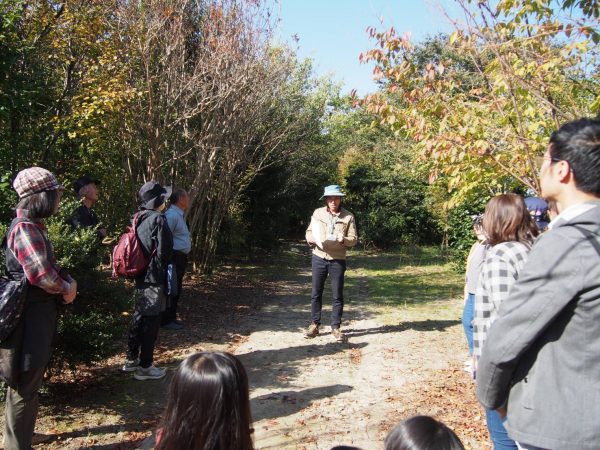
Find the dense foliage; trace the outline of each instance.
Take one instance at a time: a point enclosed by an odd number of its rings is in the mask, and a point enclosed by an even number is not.
[[[598,8],[587,2],[552,2],[548,0],[508,0],[497,2],[457,0],[464,13],[464,21],[456,21],[458,29],[452,35],[439,37],[437,46],[413,44],[406,35],[401,36],[393,28],[386,31],[369,30],[378,47],[363,54],[362,60],[375,62],[374,76],[381,81],[382,90],[365,98],[360,102],[385,125],[414,139],[420,154],[429,161],[432,179],[442,176],[452,194],[451,204],[459,203],[484,184],[494,183],[496,179],[507,176],[534,190],[539,191],[534,157],[543,153],[549,134],[565,121],[597,114],[600,110],[600,73],[598,69]]]

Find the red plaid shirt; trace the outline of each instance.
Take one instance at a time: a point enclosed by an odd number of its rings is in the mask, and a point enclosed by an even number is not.
[[[46,226],[41,222],[21,222],[14,227],[7,241],[8,246],[14,253],[31,285],[37,286],[49,293],[56,294],[65,294],[69,292],[70,284],[59,275],[59,269],[54,257],[51,245],[48,240]],[[17,209],[17,218],[28,218],[27,210]]]

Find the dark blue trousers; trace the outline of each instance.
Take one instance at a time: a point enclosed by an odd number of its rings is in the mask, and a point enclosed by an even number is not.
[[[312,321],[318,324],[321,324],[322,296],[326,279],[330,276],[332,295],[333,299],[331,317],[331,326],[335,328],[340,326],[343,311],[344,301],[343,295],[344,281],[344,276],[346,268],[346,260],[326,260],[313,254],[312,257],[312,288],[311,307]]]

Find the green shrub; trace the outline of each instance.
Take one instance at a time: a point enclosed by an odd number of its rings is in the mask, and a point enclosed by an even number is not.
[[[425,204],[425,199],[427,192],[427,183],[408,172],[395,169],[377,168],[370,164],[355,163],[349,166],[344,183],[349,195],[345,201],[347,208],[355,214],[360,239],[366,245],[373,245],[379,248],[388,248],[398,244],[403,245],[431,244],[439,241],[440,233]]]
[[[75,301],[72,305],[64,307],[58,323],[58,329],[50,367],[54,371],[59,371],[65,366],[73,368],[80,364],[91,365],[113,355],[121,349],[116,345],[121,342],[127,326],[128,318],[124,313],[130,310],[131,295],[122,281],[108,279],[108,273],[95,271],[92,278],[82,279],[78,282],[83,284]]]
[[[460,272],[464,272],[466,268],[466,260],[469,252],[472,246],[476,241],[472,226],[473,216],[483,213],[488,199],[483,198],[466,203],[457,206],[450,210],[448,216],[448,242],[450,250],[450,259],[456,271]]]
[[[91,365],[113,355],[118,351],[117,344],[121,341],[126,329],[128,318],[125,313],[131,309],[131,294],[122,280],[114,280],[110,278],[110,271],[100,269],[101,260],[109,250],[101,245],[96,230],[92,228],[72,230],[65,222],[71,213],[80,203],[75,200],[67,200],[62,203],[58,214],[45,221],[58,265],[67,270],[78,283],[78,295],[73,304],[61,307],[51,361],[49,367],[51,371],[57,372],[66,367],[74,368],[81,364]],[[0,223],[0,236],[4,236],[8,224]],[[0,261],[4,270],[4,248],[0,253]]]
[[[3,275],[5,271],[5,249],[3,245],[2,245],[0,249],[0,267],[2,271]],[[7,225],[3,223],[0,223],[0,239],[4,239],[5,234],[7,230]]]
[[[11,208],[17,203],[17,196],[15,191],[11,185],[11,172],[6,172],[0,174],[0,222],[6,226],[8,225],[13,215]],[[4,236],[4,231],[1,235]]]
[[[60,267],[66,269],[78,281],[78,296],[72,305],[63,307],[58,323],[58,330],[50,366],[53,371],[61,370],[65,366],[73,368],[80,364],[90,365],[114,354],[116,350],[116,343],[122,340],[126,327],[126,319],[123,314],[130,309],[131,296],[122,280],[111,280],[109,271],[100,269],[101,258],[110,250],[101,245],[96,230],[92,228],[72,230],[65,222],[73,210],[80,205],[78,201],[64,201],[57,215],[46,221],[50,240],[53,245],[57,261]]]

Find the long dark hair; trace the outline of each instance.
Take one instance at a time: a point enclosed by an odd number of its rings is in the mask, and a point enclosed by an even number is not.
[[[239,360],[231,354],[218,352],[200,352],[188,357],[181,363],[172,380],[169,390],[166,408],[159,428],[157,450],[252,450],[251,427],[251,418],[248,381],[245,369]]]
[[[465,450],[460,440],[452,430],[442,423],[428,416],[414,416],[402,422],[393,429],[388,435],[385,440],[385,450]]]
[[[495,196],[486,205],[483,221],[483,226],[486,236],[488,245],[493,246],[503,242],[517,241],[529,246],[532,244],[533,239],[537,236],[539,232],[529,213],[522,197],[516,194],[509,193]]]
[[[56,205],[59,195],[59,190],[48,190],[35,193],[21,199],[20,200],[17,205],[17,209],[24,209],[28,211],[28,217],[32,219],[41,219],[51,217],[55,212]]]

